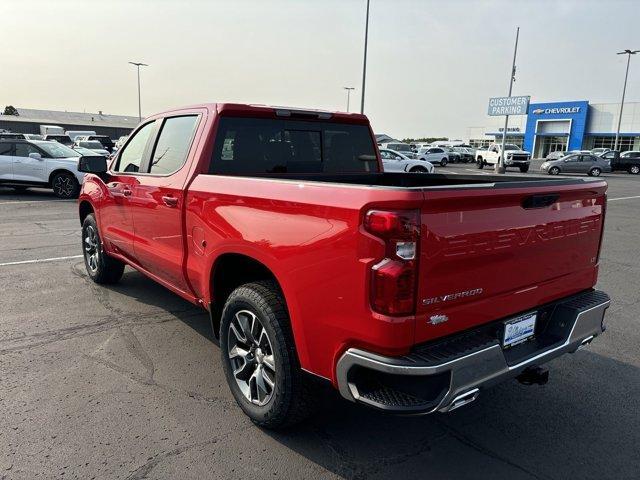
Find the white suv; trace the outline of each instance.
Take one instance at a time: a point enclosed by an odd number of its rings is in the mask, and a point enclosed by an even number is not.
[[[446,166],[449,161],[449,156],[447,152],[444,148],[440,147],[424,147],[419,149],[417,155],[418,159],[423,161],[427,161],[435,165],[438,165],[443,167]]]
[[[85,174],[78,171],[78,160],[81,155],[70,148],[56,142],[48,141],[3,140],[0,143],[0,185],[7,185],[21,191],[29,187],[41,187],[53,189],[55,195],[60,198],[77,198]]]

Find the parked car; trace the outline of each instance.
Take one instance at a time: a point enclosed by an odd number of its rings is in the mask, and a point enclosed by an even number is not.
[[[591,154],[591,151],[589,150],[571,150],[565,153],[568,155],[569,154]]]
[[[68,135],[64,134],[48,134],[44,136],[44,140],[47,141],[55,141],[69,147],[71,147],[74,143]]]
[[[434,173],[434,166],[430,162],[412,159],[402,154],[402,153],[387,149],[380,149],[380,154],[383,165],[384,172],[399,172],[422,173]]]
[[[557,150],[557,151],[550,152],[545,158],[547,159],[545,160],[556,160],[563,157],[563,156],[567,155],[567,152],[561,150]]]
[[[96,140],[87,140],[85,141],[81,140],[75,142],[74,145],[80,147],[90,150],[95,154],[104,156],[109,158],[110,152],[104,148],[103,144]]]
[[[529,169],[531,156],[530,152],[522,150],[520,147],[514,144],[505,144],[504,164],[505,168],[515,167],[525,174]],[[477,168],[481,169],[486,165],[495,165],[503,155],[502,150],[502,145],[498,143],[490,144],[486,150],[478,150],[476,154],[476,162]]]
[[[391,143],[384,143],[380,145],[380,148],[385,149],[393,150],[394,151],[399,152],[411,159],[417,158],[416,154],[412,149],[411,145],[405,143],[399,142],[393,142]]]
[[[75,151],[82,156],[97,156],[95,155],[103,156],[106,158],[110,158],[110,155],[100,154],[99,154],[94,151],[87,148],[81,147],[74,144],[71,148]]]
[[[613,171],[626,171],[632,174],[640,174],[640,151],[626,151],[620,154],[618,151],[609,151],[600,156],[609,162]]]
[[[560,159],[542,162],[540,169],[550,175],[557,175],[560,173],[585,173],[591,176],[600,176],[601,173],[611,171],[611,166],[608,160],[589,153],[590,154],[575,154],[567,155]]]
[[[428,148],[423,148],[418,151],[417,156],[418,160],[427,161],[435,165],[440,165],[438,166],[444,167],[448,164],[449,160],[449,155],[447,151],[442,147],[426,147]]]
[[[60,143],[48,141],[0,140],[0,184],[10,186],[18,190],[23,190],[29,187],[41,187],[53,189],[55,195],[60,198],[77,198],[85,174],[78,172],[78,161],[80,154]]]
[[[20,133],[6,132],[8,133],[0,133],[0,140],[5,139],[5,140],[12,139],[25,139],[25,138],[24,134]]]
[[[97,133],[94,131],[80,131],[68,130],[64,132],[75,142],[79,138],[77,137],[82,137],[91,135],[95,135]]]
[[[471,147],[467,146],[456,146],[452,148],[456,152],[460,154],[460,161],[464,163],[475,162],[475,149]]]
[[[462,155],[453,147],[449,146],[444,146],[440,148],[442,148],[447,152],[448,156],[448,161],[451,163],[461,163],[462,159]]]
[[[64,128],[60,126],[52,125],[40,125],[40,133],[43,137],[47,135],[64,135],[65,133]]]
[[[597,156],[600,156],[612,150],[608,148],[595,148],[591,150],[590,149],[590,153]]]
[[[115,149],[119,149],[123,146],[126,141],[128,137],[128,135],[124,135],[126,136],[120,136],[116,142],[115,141],[114,147]]]
[[[144,119],[108,167],[105,158],[80,159],[80,169],[88,174],[78,201],[87,276],[98,284],[118,282],[127,263],[209,313],[213,333],[219,340],[221,362],[230,389],[240,408],[258,425],[275,429],[302,420],[319,395],[309,376],[337,389],[344,398],[388,412],[405,413],[447,412],[474,401],[487,386],[516,376],[524,383],[544,383],[546,376],[538,365],[587,344],[604,331],[604,314],[611,301],[605,293],[595,290],[608,184],[599,179],[425,175],[383,172],[369,123],[364,115],[233,104],[212,104],[173,110]]]
[[[76,137],[76,141],[99,141],[108,152],[111,153],[115,145],[111,138],[106,135],[80,135]]]
[[[44,140],[43,136],[39,134],[24,134],[24,138],[27,140]]]

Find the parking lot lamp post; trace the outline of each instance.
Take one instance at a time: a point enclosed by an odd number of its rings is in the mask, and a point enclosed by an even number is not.
[[[367,0],[366,15],[365,33],[364,52],[363,70],[362,81],[361,104],[360,114],[364,114],[365,89],[366,72],[367,54],[368,34],[369,12],[369,5],[371,1]]]
[[[350,92],[356,88],[354,87],[343,87],[343,89],[347,91],[347,104],[346,109],[347,113],[349,112],[350,98]]]
[[[625,78],[624,83],[618,121],[616,134],[614,148],[615,151],[618,151],[619,143],[619,135],[620,131],[622,114],[623,110],[625,97],[629,68],[631,55],[637,54],[640,50],[630,50],[628,49],[622,52],[618,52],[617,55],[627,55],[628,57],[626,68]]]
[[[147,66],[149,65],[143,63],[137,62],[127,62],[137,67],[137,75],[138,93],[138,97],[139,117],[139,121],[140,123],[142,119],[141,114],[141,101],[140,80],[140,67],[143,66]]]
[[[495,165],[495,172],[498,173],[503,174],[506,172],[505,161],[505,149],[509,115],[505,115],[505,121],[504,128],[502,136],[502,142],[501,153]],[[508,97],[511,97],[512,93],[513,82],[515,81],[516,65],[516,59],[518,43],[519,33],[519,27],[517,27],[516,39],[515,43],[513,59],[510,80]]]

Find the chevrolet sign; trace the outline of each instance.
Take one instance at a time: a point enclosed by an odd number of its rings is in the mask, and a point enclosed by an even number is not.
[[[552,108],[542,109],[540,108],[534,109],[531,113],[535,115],[547,114],[545,115],[554,114],[575,114],[580,112],[581,107],[577,106],[575,107],[564,107]]]
[[[515,97],[498,97],[489,99],[488,114],[490,116],[513,115],[526,115],[528,110],[530,96],[519,96]]]

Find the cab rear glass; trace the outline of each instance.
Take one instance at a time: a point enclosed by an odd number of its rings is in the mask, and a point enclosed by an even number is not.
[[[210,174],[235,174],[239,175],[297,173],[358,173],[379,171],[374,144],[368,126],[327,122],[233,117],[222,117],[219,123],[213,155],[209,170]]]

